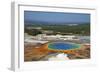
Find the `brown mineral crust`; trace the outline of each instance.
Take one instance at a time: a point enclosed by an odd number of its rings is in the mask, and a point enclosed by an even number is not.
[[[43,44],[39,45],[41,46],[36,45],[38,46],[27,45],[27,48],[25,45],[24,52],[24,61],[30,61],[34,60],[32,61],[38,60],[44,57],[48,54],[48,50],[47,47],[48,49],[47,43]]]
[[[48,49],[48,43],[44,43],[46,44],[36,44],[38,45],[30,44],[25,44],[24,49],[24,61],[38,61],[47,56],[49,52],[50,53],[58,53],[56,52],[60,53],[64,53],[68,54],[69,59],[85,59],[90,58],[90,45],[82,45],[81,48],[74,50],[68,50],[64,51],[60,50],[62,51],[52,50]]]
[[[69,54],[69,57],[68,55],[69,59],[89,59],[90,57],[90,46],[88,45],[84,45],[84,48],[78,49],[80,50],[75,50],[73,54]]]

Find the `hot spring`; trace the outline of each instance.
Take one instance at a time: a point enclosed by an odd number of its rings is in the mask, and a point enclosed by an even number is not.
[[[80,45],[78,44],[66,42],[50,42],[48,45],[48,49],[55,50],[70,50],[80,48]]]

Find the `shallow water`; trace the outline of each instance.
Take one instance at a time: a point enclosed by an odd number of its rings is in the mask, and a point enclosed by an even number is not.
[[[77,44],[68,43],[64,42],[51,42],[53,43],[49,43],[48,48],[55,50],[67,50],[72,49],[79,48],[79,45]]]
[[[90,36],[78,36],[78,38],[79,38],[81,42],[86,43],[90,43]]]

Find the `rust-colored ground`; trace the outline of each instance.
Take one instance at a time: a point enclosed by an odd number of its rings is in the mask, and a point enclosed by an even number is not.
[[[34,60],[32,61],[40,60],[40,59],[48,54],[48,51],[47,46],[48,48],[47,44],[48,43],[38,46],[27,45],[27,47],[25,44],[24,53],[24,60],[27,61],[31,61]]]
[[[48,50],[48,43],[44,43],[46,44],[41,44],[37,45],[33,46],[35,45],[30,44],[23,46],[25,47],[24,50],[24,61],[38,61],[42,59],[43,58],[49,54],[47,53],[56,52],[54,53],[59,52],[65,53],[70,55],[68,56],[70,60],[71,59],[83,59],[90,58],[90,46],[84,45],[80,48],[82,49],[72,50],[64,51],[60,51]]]

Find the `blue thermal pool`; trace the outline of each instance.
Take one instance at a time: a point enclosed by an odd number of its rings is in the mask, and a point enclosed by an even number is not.
[[[72,43],[64,42],[52,42],[48,44],[48,49],[57,50],[70,50],[80,48],[80,46],[81,45]]]

